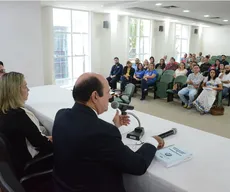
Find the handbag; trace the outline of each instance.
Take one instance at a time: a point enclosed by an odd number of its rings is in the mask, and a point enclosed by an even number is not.
[[[210,109],[210,113],[215,116],[222,115],[224,115],[224,107],[222,106],[215,106],[215,105]]]

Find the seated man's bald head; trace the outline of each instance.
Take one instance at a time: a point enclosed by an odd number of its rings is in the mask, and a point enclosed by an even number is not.
[[[104,77],[102,75],[94,73],[84,73],[78,78],[74,86],[73,91],[73,97],[75,101],[85,103],[88,101],[89,101],[91,95],[95,90],[101,98],[103,95],[103,90],[104,86],[103,85],[106,81]]]

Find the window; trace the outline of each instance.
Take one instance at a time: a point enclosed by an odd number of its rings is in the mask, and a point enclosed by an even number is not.
[[[176,61],[180,62],[180,59],[185,55],[183,54],[188,53],[189,49],[189,26],[180,24],[176,24],[176,41],[175,45],[176,51]]]
[[[128,56],[130,60],[135,60],[135,58],[139,58],[142,62],[144,59],[148,59],[150,56],[150,48],[151,50],[150,44],[151,24],[150,20],[147,20],[135,18],[130,18],[129,21],[129,56]]]
[[[91,70],[89,60],[89,33],[88,35],[89,29],[89,12],[70,10],[63,9],[59,9],[53,8],[53,21],[54,43],[54,71],[56,84],[59,85],[72,86],[78,77],[83,73]]]

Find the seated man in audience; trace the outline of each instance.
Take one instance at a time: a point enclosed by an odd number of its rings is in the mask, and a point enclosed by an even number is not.
[[[165,70],[174,70],[174,71],[178,68],[178,64],[175,62],[175,58],[171,57],[170,62],[166,65]]]
[[[115,90],[116,89],[116,85],[118,81],[119,81],[122,74],[123,68],[123,67],[119,62],[119,58],[117,57],[114,58],[114,63],[115,63],[112,67],[110,72],[110,76],[106,78],[108,79],[107,80],[111,88],[111,89]]]
[[[223,82],[223,95],[222,93],[223,98],[226,98],[228,96],[230,89],[230,65],[226,65],[225,68],[225,73],[222,73],[219,75],[219,79],[220,77],[222,84]]]
[[[198,63],[201,62],[203,62],[204,57],[202,56],[202,52],[199,52],[199,55],[196,60]]]
[[[0,78],[5,72],[5,70],[4,65],[2,61],[0,61]]]
[[[167,56],[168,55],[164,55],[163,60],[164,58],[165,63],[168,63]]]
[[[194,100],[195,95],[196,95],[201,82],[202,82],[204,77],[199,72],[200,70],[198,65],[194,65],[193,68],[194,73],[193,73],[188,76],[187,83],[187,87],[184,88],[178,92],[178,95],[184,104],[184,108],[191,109],[193,100]],[[189,96],[189,100],[187,100],[185,96]]]
[[[157,78],[158,73],[157,72],[154,68],[154,64],[152,62],[149,66],[149,69],[145,71],[145,73],[143,79],[141,81],[141,85],[142,93],[141,100],[144,100],[146,96],[148,93],[148,86],[150,86],[154,85],[155,82]]]
[[[210,62],[209,64],[209,59],[207,55],[204,59],[204,63],[200,66],[200,71],[201,73],[205,72],[209,72],[208,71],[211,66]]]
[[[137,66],[140,62],[139,58],[137,58],[136,57],[135,62],[132,66],[133,69],[134,67],[135,72],[137,70]]]
[[[229,65],[229,63],[230,62],[226,61],[226,57],[227,56],[223,55],[222,56],[221,64],[224,64],[224,66],[227,65]]]
[[[125,86],[128,85],[126,84],[130,82],[131,84],[132,80],[135,70],[136,69],[132,68],[132,63],[129,61],[127,61],[126,65],[123,70],[123,76],[121,78],[121,90],[122,92],[125,90]]]
[[[185,53],[183,58],[181,58],[181,62],[186,63],[187,63],[187,53]]]

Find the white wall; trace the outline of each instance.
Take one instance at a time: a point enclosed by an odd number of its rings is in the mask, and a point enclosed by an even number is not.
[[[203,36],[202,40],[203,48],[202,50],[204,55],[208,54],[215,55],[220,55],[224,54],[226,55],[230,55],[229,43],[230,31],[230,27],[217,27],[215,28],[205,28],[203,31]]]
[[[7,71],[15,71],[22,72],[26,77],[29,86],[43,85],[44,81],[42,60],[42,45],[41,22],[41,11],[39,2],[6,2],[0,1],[0,21],[1,25],[0,34],[0,58],[4,63]]]
[[[153,47],[151,48],[155,51],[154,52],[153,56],[155,56],[156,63],[165,55],[167,55],[169,61],[170,57],[175,57],[175,23],[170,22],[166,22],[156,21],[153,23],[154,27],[154,35],[155,43]],[[161,33],[159,30],[159,26],[163,26],[164,29]]]
[[[201,27],[191,27],[190,43],[189,50],[190,53],[196,53],[198,56],[198,53],[202,51],[202,44],[203,32],[203,28]],[[194,30],[197,29],[198,29],[198,34],[194,34]]]
[[[108,76],[111,68],[114,63],[113,58],[117,56],[124,66],[128,58],[128,20],[128,16],[119,16],[113,15],[112,18],[110,14],[92,13],[91,18],[91,59],[92,71],[99,73],[106,77]],[[109,28],[103,28],[103,21],[109,21]]]

